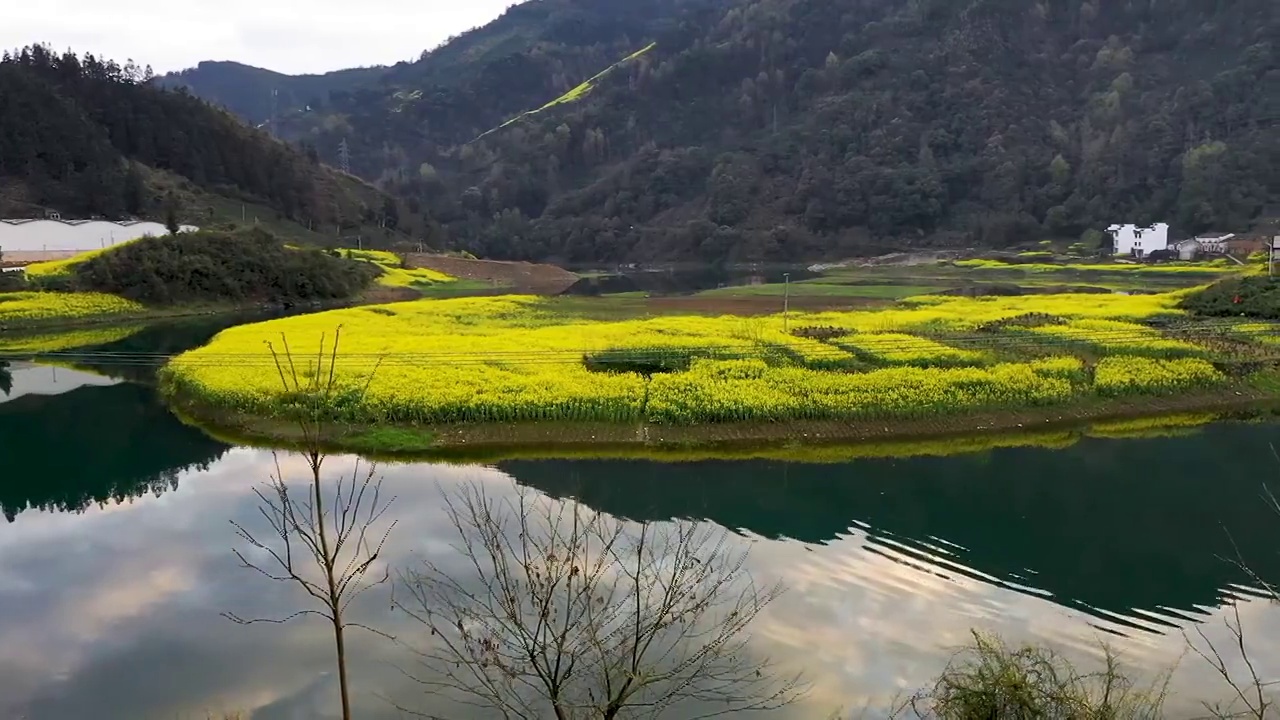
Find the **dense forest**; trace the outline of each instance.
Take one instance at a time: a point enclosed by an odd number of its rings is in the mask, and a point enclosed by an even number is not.
[[[211,198],[257,203],[273,210],[278,217],[305,226],[353,222],[382,208],[383,196],[373,188],[324,168],[317,156],[247,127],[234,116],[182,90],[168,91],[153,87],[151,69],[71,53],[57,54],[39,45],[0,57],[0,216],[30,217],[50,208],[71,217],[100,216],[109,218],[150,217],[163,220],[172,207],[186,221],[204,224],[217,218]]]
[[[421,217],[426,239],[486,256],[576,261],[807,258],[917,245],[979,244],[997,246],[1049,236],[1099,238],[1098,230],[1114,222],[1171,222],[1177,232],[1246,229],[1280,201],[1280,10],[1274,0],[1136,0],[1113,4],[1097,0],[532,0],[408,64],[370,71],[354,88],[348,76],[308,80],[313,97],[281,109],[279,130],[334,164],[345,140],[353,171],[404,197],[410,214]],[[574,87],[650,43],[657,44],[576,92]],[[209,99],[233,104],[227,86]]]
[[[161,88],[184,89],[193,95],[215,101],[255,127],[269,127],[273,116],[306,108],[311,103],[321,105],[330,92],[349,91],[366,84],[375,82],[388,70],[383,67],[349,69],[320,75],[304,75],[292,76],[234,62],[220,61],[205,61],[196,67],[154,78],[152,83]]]

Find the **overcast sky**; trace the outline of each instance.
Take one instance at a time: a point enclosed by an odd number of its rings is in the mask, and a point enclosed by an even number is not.
[[[516,0],[114,0],[3,0],[0,24],[0,47],[11,49],[35,43],[47,43],[60,52],[70,47],[80,54],[87,51],[123,62],[129,58],[160,73],[191,67],[203,60],[232,60],[291,74],[316,73],[351,67],[387,64],[415,58],[425,49],[433,48],[447,38],[491,21]]]

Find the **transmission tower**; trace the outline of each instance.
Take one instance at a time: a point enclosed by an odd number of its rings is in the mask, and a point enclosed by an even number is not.
[[[343,138],[339,145],[338,151],[339,157],[339,168],[345,173],[350,174],[350,160],[348,144],[345,138]]]
[[[269,127],[269,131],[272,137],[278,138],[277,127],[276,129],[277,119],[277,103],[278,89],[274,88],[271,91]]]

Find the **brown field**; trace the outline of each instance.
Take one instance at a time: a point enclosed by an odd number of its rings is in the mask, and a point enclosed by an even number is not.
[[[514,293],[545,295],[556,295],[573,285],[579,279],[577,275],[554,265],[506,261],[476,260],[433,254],[410,253],[405,256],[405,267],[410,268],[426,268],[464,279],[486,282]]]

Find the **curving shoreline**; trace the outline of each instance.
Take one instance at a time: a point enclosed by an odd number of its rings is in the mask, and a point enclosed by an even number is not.
[[[354,453],[391,461],[428,460],[464,463],[490,463],[513,458],[629,457],[659,460],[776,459],[803,462],[835,462],[862,457],[892,457],[939,453],[940,442],[958,452],[1059,441],[1066,433],[1087,431],[1100,424],[1115,422],[1121,427],[1149,425],[1153,432],[1194,429],[1196,422],[1161,423],[1170,416],[1191,413],[1205,416],[1205,423],[1226,415],[1247,417],[1280,414],[1280,392],[1240,382],[1211,392],[1176,396],[1091,399],[1054,406],[893,421],[797,421],[781,423],[731,423],[679,426],[644,423],[487,423],[426,426],[390,424],[368,425],[332,425],[321,440],[326,451]],[[287,420],[227,412],[165,393],[170,409],[182,421],[228,443],[267,448],[295,448],[301,440],[297,425]],[[1094,437],[1142,436],[1141,432],[1093,432]]]

